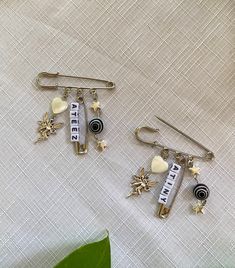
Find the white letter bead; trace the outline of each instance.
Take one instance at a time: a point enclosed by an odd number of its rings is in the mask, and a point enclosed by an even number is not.
[[[174,163],[173,164],[171,168],[171,172],[172,171],[178,174],[180,172],[181,166]]]
[[[168,188],[164,185],[161,192],[161,195],[167,196],[168,197],[170,193],[171,189]]]
[[[161,194],[160,195],[160,196],[158,200],[158,203],[163,204],[165,205],[167,202],[167,196],[165,196]]]
[[[70,121],[70,125],[73,126],[78,126],[79,124],[79,120],[75,118],[71,118]]]
[[[177,176],[177,173],[174,172],[170,170],[168,174],[167,179],[175,181]]]
[[[78,111],[79,109],[79,103],[76,102],[72,102],[70,106],[70,110],[73,111]]]
[[[168,179],[166,179],[165,184],[166,187],[170,189],[172,189],[174,185],[175,181]]]
[[[70,118],[77,118],[79,114],[78,111],[70,111]]]
[[[78,142],[79,140],[79,134],[71,134],[71,142]]]
[[[79,127],[77,126],[71,126],[71,134],[79,134]]]

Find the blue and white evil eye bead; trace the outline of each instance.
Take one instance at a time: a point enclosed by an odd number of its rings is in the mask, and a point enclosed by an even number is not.
[[[92,133],[97,134],[101,133],[102,132],[104,127],[103,122],[100,118],[96,118],[92,119],[89,123],[89,129]]]

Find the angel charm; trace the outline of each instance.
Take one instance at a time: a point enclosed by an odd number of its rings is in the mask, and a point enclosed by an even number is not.
[[[43,120],[38,122],[39,125],[38,130],[39,135],[40,135],[35,143],[42,141],[44,141],[48,139],[51,134],[56,134],[56,130],[61,128],[63,127],[63,123],[56,123],[54,122],[54,118],[49,118],[48,113],[46,112],[43,117]]]
[[[147,174],[145,174],[144,168],[142,168],[139,175],[135,175],[133,176],[133,180],[131,183],[132,190],[127,197],[129,197],[133,195],[141,195],[141,194],[143,191],[146,192],[150,191],[150,188],[154,187],[156,183],[157,182],[149,180],[149,175]]]

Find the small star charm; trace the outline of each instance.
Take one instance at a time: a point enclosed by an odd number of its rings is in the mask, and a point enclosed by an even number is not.
[[[43,120],[38,122],[39,126],[38,129],[39,137],[35,143],[38,143],[36,142],[47,140],[51,134],[56,134],[56,130],[63,127],[63,123],[55,123],[53,118],[49,118],[48,113],[46,112],[43,117]]]
[[[107,147],[107,142],[104,140],[98,140],[97,143],[97,149],[101,151],[104,151]]]
[[[197,214],[202,213],[200,214],[205,214],[205,210],[204,205],[205,207],[205,202],[199,200],[193,207],[193,211]]]
[[[93,112],[96,112],[101,109],[100,102],[98,101],[93,101],[92,106],[91,104],[91,108],[95,111]]]
[[[133,180],[131,183],[132,190],[127,197],[129,197],[133,195],[142,195],[140,194],[144,191],[146,192],[150,191],[150,188],[155,186],[156,182],[154,181],[150,181],[149,178],[148,174],[145,174],[144,168],[142,168],[139,175],[135,175],[133,176]]]
[[[191,171],[191,172],[193,176],[201,174],[200,173],[200,168],[195,166],[192,167],[188,169]]]

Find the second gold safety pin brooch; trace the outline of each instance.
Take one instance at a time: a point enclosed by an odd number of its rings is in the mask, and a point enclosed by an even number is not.
[[[88,130],[93,134],[96,142],[96,146],[99,151],[103,151],[107,146],[106,141],[99,137],[104,128],[104,124],[101,118],[101,106],[98,97],[97,90],[111,90],[115,88],[115,84],[113,82],[105,80],[93,78],[64,75],[57,73],[42,72],[38,74],[36,81],[38,87],[43,90],[62,90],[62,95],[54,98],[51,102],[51,108],[50,112],[46,112],[43,117],[42,121],[39,121],[38,132],[39,136],[35,143],[47,140],[49,136],[56,133],[58,129],[62,128],[64,124],[56,121],[58,115],[69,109],[70,140],[74,145],[76,154],[86,154],[88,151]],[[91,109],[96,116],[88,123],[88,118],[85,97],[85,92],[89,92],[92,99]],[[59,82],[62,79],[70,81],[66,83]],[[74,96],[72,101],[69,105],[69,98]]]
[[[134,176],[131,183],[132,190],[127,197],[134,196],[138,196],[142,194],[142,192],[147,192],[156,185],[156,181],[150,180],[150,176],[153,174],[157,174],[164,173],[164,183],[161,189],[158,199],[159,206],[158,215],[161,218],[167,218],[169,214],[182,183],[186,169],[190,172],[196,182],[196,184],[192,190],[197,202],[192,208],[196,215],[200,213],[204,214],[206,203],[210,193],[208,186],[198,181],[198,177],[200,173],[200,168],[194,164],[194,160],[200,160],[209,161],[214,159],[214,153],[203,145],[183,132],[159,117],[157,117],[160,121],[173,129],[191,141],[205,151],[204,155],[196,155],[176,150],[176,149],[167,147],[155,141],[147,141],[141,137],[141,133],[145,131],[154,133],[159,131],[159,129],[155,129],[148,126],[140,127],[136,128],[135,133],[136,139],[142,143],[161,149],[160,155],[154,156],[151,163],[151,167],[149,171],[145,171],[142,167],[139,174]],[[169,160],[170,156],[173,160]]]

